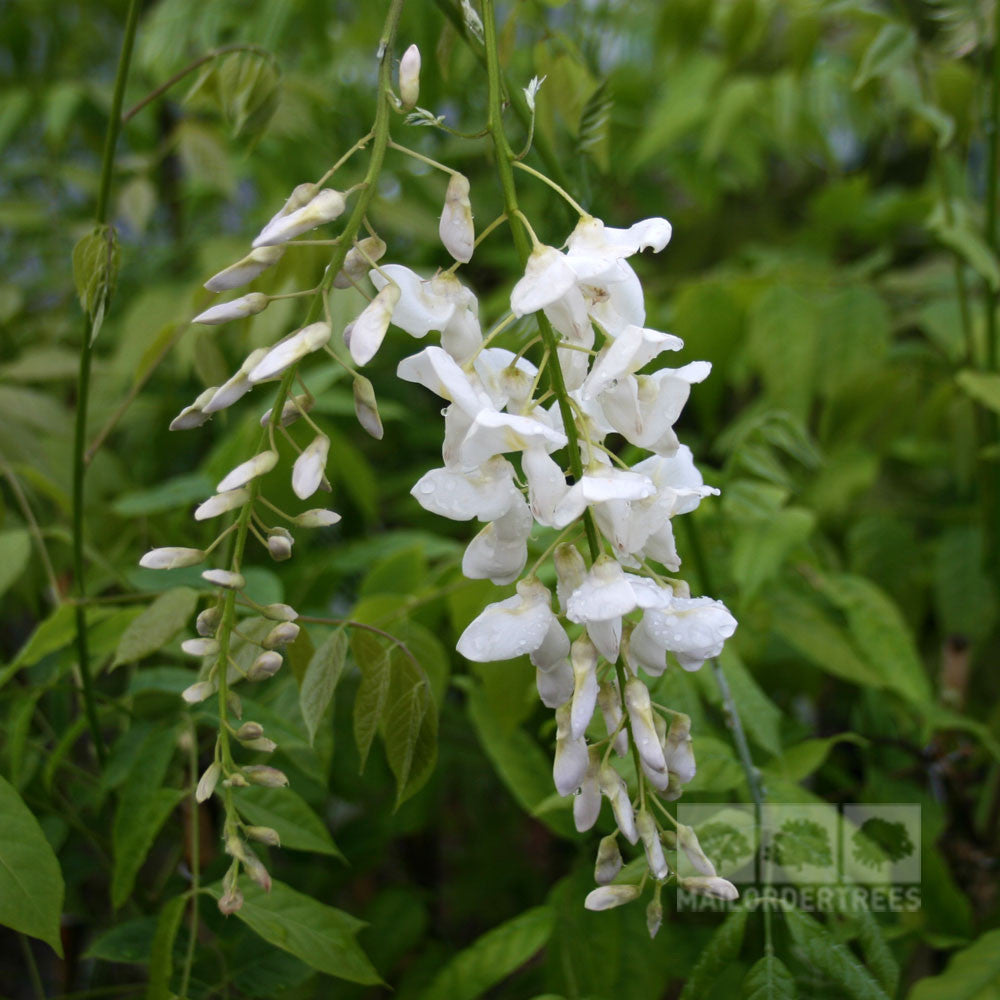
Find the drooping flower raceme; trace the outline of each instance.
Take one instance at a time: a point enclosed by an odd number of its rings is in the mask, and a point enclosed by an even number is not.
[[[436,330],[441,339],[399,363],[398,377],[422,385],[445,402],[443,466],[421,476],[411,493],[424,508],[443,517],[483,524],[469,543],[461,565],[467,577],[516,586],[514,595],[489,605],[464,629],[457,652],[476,663],[530,656],[542,702],[555,710],[554,782],[559,795],[574,795],[574,820],[581,832],[596,824],[602,799],[608,800],[620,836],[642,848],[649,876],[659,885],[670,875],[657,814],[637,805],[657,793],[674,800],[696,771],[688,718],[653,703],[647,683],[667,670],[669,653],[687,671],[718,655],[737,622],[720,601],[690,595],[685,583],[669,576],[680,568],[671,519],[696,509],[703,498],[719,492],[704,483],[690,452],[673,431],[692,386],[708,377],[710,364],[696,361],[676,367],[662,366],[661,356],[684,348],[678,337],[647,327],[641,284],[627,259],[644,249],[662,250],[671,235],[666,219],[647,219],[627,229],[609,228],[596,218],[583,217],[562,250],[537,243],[509,297],[513,318],[542,313],[560,338],[553,356],[543,355],[541,366],[560,366],[568,410],[538,391],[544,372],[525,358],[491,345],[482,335],[476,297],[451,272],[424,279],[401,265],[385,264],[370,275],[377,288],[399,287],[388,322],[421,339]],[[555,529],[556,599],[539,577],[541,562],[525,574],[530,536],[540,528]],[[586,906],[600,910],[638,897],[636,885],[609,885],[588,895]],[[647,786],[634,797],[610,758],[633,753],[636,781]],[[598,857],[598,881],[611,881],[612,855],[622,862],[614,836],[603,841]],[[617,440],[648,453],[629,467],[614,453]],[[687,881],[691,889],[717,895],[731,891],[712,869],[713,884]],[[570,439],[578,446],[583,474],[573,479],[565,463]],[[598,546],[581,552],[581,540],[589,523]],[[659,925],[658,890],[648,918],[651,934]],[[444,222],[455,209],[446,206],[441,237],[458,261]],[[564,413],[573,414],[573,429],[564,424]]]

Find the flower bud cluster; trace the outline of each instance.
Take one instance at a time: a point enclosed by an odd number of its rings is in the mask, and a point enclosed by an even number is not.
[[[598,888],[585,905],[599,910],[638,897],[639,887],[610,884],[622,866],[616,836],[643,848],[649,877],[659,885],[670,875],[658,816],[645,806],[651,796],[675,800],[696,770],[688,717],[653,703],[648,684],[666,670],[668,653],[684,670],[695,670],[718,654],[738,624],[721,601],[691,595],[685,582],[667,577],[681,568],[671,521],[718,491],[704,484],[689,448],[680,443],[673,429],[692,387],[710,373],[706,361],[642,371],[663,354],[683,348],[680,338],[646,327],[642,287],[627,259],[644,249],[663,250],[672,232],[666,219],[646,219],[625,230],[583,215],[562,250],[535,242],[523,274],[510,293],[510,314],[496,329],[528,314],[542,314],[556,337],[537,365],[484,339],[475,295],[449,271],[425,279],[399,264],[385,264],[369,275],[382,294],[394,286],[397,292],[379,304],[379,333],[360,351],[352,332],[350,349],[360,363],[370,360],[390,323],[418,338],[436,330],[441,340],[399,363],[398,377],[422,385],[445,401],[443,466],[421,476],[411,493],[426,510],[447,518],[482,523],[461,561],[465,577],[516,586],[514,595],[487,606],[463,632],[456,649],[469,660],[488,663],[528,655],[535,668],[540,699],[555,712],[554,783],[560,796],[574,795],[574,820],[580,832],[593,828],[606,798],[617,826],[616,834],[602,841],[597,864]],[[468,183],[450,183],[441,226],[441,241],[458,262],[469,260],[475,240],[455,235],[466,217],[471,228]],[[554,529],[555,596],[539,578],[542,560],[526,573],[529,539],[537,528]],[[629,466],[615,454],[608,440],[627,442],[647,455]],[[634,759],[635,796],[611,759],[613,752]],[[652,934],[659,925],[658,894],[647,916]],[[578,543],[586,533],[592,542],[586,559]],[[549,392],[538,392],[547,366]]]

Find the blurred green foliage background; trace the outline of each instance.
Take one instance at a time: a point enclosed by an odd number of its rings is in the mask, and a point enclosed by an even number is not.
[[[1000,996],[997,881],[1000,793],[997,693],[997,416],[1000,400],[989,322],[1000,277],[991,225],[993,4],[966,0],[662,0],[503,3],[501,49],[511,88],[543,75],[532,164],[554,176],[609,226],[665,214],[675,229],[667,250],[639,260],[650,325],[685,338],[683,359],[712,361],[678,428],[720,498],[704,503],[677,541],[693,591],[723,598],[741,623],[722,660],[770,798],[780,802],[918,802],[923,809],[922,910],[867,919],[831,914],[823,931],[864,968],[850,984],[784,930],[780,950],[803,996]],[[70,250],[90,228],[125,4],[37,0],[0,8],[0,465],[1,773],[36,816],[66,879],[61,962],[43,944],[0,931],[0,995],[32,997],[26,947],[50,996],[143,996],[165,905],[186,887],[188,800],[162,815],[124,862],[124,831],[143,784],[186,788],[191,737],[178,693],[191,679],[175,634],[143,660],[107,671],[123,633],[155,591],[200,583],[195,570],[156,575],[135,565],[148,546],[209,542],[189,510],[252,447],[260,406],[232,409],[198,431],[169,433],[168,421],[206,386],[220,384],[248,352],[297,326],[294,299],[225,329],[187,326],[210,299],[200,283],[235,258],[298,182],[314,179],[370,127],[382,2],[161,0],[143,5],[126,108],[211,49],[253,46],[213,58],[126,121],[116,157],[112,204],[122,252],[118,287],[97,343],[89,422],[92,439],[141,385],[94,459],[87,476],[87,592],[109,598],[92,610],[91,641],[112,757],[98,777],[75,702],[71,618],[56,610],[24,509],[37,517],[61,590],[70,589],[70,472],[80,320]],[[285,883],[368,921],[358,939],[396,997],[613,998],[732,997],[762,948],[754,923],[717,969],[694,977],[720,919],[672,912],[651,943],[638,908],[585,913],[596,838],[577,835],[550,782],[551,720],[538,704],[528,661],[469,667],[454,654],[454,638],[499,588],[462,580],[459,564],[468,526],[432,519],[409,496],[410,485],[440,457],[439,401],[394,377],[395,363],[415,346],[396,329],[371,369],[387,433],[378,443],[354,423],[350,386],[331,363],[312,376],[317,419],[334,444],[331,473],[341,525],[299,540],[293,562],[250,569],[251,593],[320,616],[347,616],[404,634],[429,674],[440,709],[438,763],[426,787],[396,811],[393,778],[378,745],[361,776],[350,732],[357,672],[348,668],[312,746],[299,715],[297,677],[327,634],[318,627],[256,706],[281,731],[279,761],[319,829],[307,851],[270,851],[269,868]],[[322,976],[205,904],[190,996],[291,997],[390,995]],[[420,103],[458,130],[476,132],[485,122],[485,73],[452,0],[407,0],[398,39],[423,51]],[[370,220],[389,245],[387,259],[431,271],[445,262],[436,233],[445,180],[413,160],[390,156]],[[699,772],[684,800],[745,801],[748,793],[710,673],[664,675],[659,699],[691,714]],[[502,211],[486,145],[397,119],[394,138],[467,173],[480,227]],[[501,229],[462,271],[488,316],[500,315],[518,269],[512,245]],[[518,176],[521,204],[541,238],[558,246],[576,220],[543,184]],[[273,293],[314,285],[327,259],[321,247],[285,258],[258,286]],[[209,882],[224,870],[212,809],[203,807],[201,857]],[[360,297],[344,292],[332,302],[340,326],[356,313]],[[507,129],[516,149],[526,130],[511,108]]]

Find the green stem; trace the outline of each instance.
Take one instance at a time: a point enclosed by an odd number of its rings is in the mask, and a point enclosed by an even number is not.
[[[199,918],[200,860],[200,806],[196,797],[199,774],[197,726],[192,721],[189,730],[191,744],[189,758],[192,784],[190,806],[191,811],[189,841],[191,864],[191,921],[180,986],[179,994],[182,998],[187,996],[197,939]]]
[[[73,535],[73,563],[77,597],[85,598],[84,525],[85,452],[92,355],[92,316],[85,316],[77,388],[73,465],[72,521]],[[106,224],[113,171],[114,155],[121,124],[121,110],[136,31],[139,11],[139,0],[130,0],[114,86],[111,108],[106,132],[99,191],[95,214],[96,226]],[[94,700],[86,631],[86,617],[83,605],[77,605],[75,614],[76,642],[86,714],[99,763],[103,765],[107,754],[100,732]]]
[[[42,980],[32,951],[30,942],[25,934],[19,932],[18,936],[25,959],[36,1000],[46,1000],[46,994]]]
[[[990,82],[990,110],[985,132],[987,145],[986,208],[986,241],[996,256],[1000,247],[1000,235],[998,231],[998,160],[1000,137],[1000,3],[994,7],[994,40]],[[1000,533],[997,528],[997,520],[1000,515],[1000,471],[994,458],[981,463],[984,477],[983,513],[986,543],[984,549],[986,565],[996,575],[1000,549]],[[985,367],[988,372],[997,372],[998,366],[997,293],[988,281],[983,282],[983,292],[985,313],[986,347]],[[1000,434],[1000,420],[994,412],[982,414],[982,420],[985,424],[985,440],[995,442]]]
[[[528,259],[532,248],[530,238],[518,205],[513,170],[514,156],[503,129],[502,118],[502,85],[496,31],[494,0],[482,0],[489,93],[488,130],[492,138],[505,207],[519,258],[523,267]],[[555,362],[548,367],[549,382],[558,404],[568,442],[570,468],[575,480],[582,479],[583,471],[576,427],[569,397],[557,355],[558,341],[555,332],[544,313],[539,311],[536,317],[544,345]],[[596,559],[600,553],[600,545],[593,516],[588,508],[583,515],[591,558]]]

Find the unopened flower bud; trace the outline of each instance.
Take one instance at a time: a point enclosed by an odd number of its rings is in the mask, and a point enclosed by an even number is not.
[[[300,627],[292,622],[281,622],[272,629],[263,640],[262,644],[265,649],[270,650],[285,646],[295,641],[300,631]]]
[[[644,682],[636,677],[632,677],[625,684],[625,702],[631,724],[633,736],[641,759],[651,768],[656,771],[664,771],[666,767],[663,750],[657,736],[649,692]]]
[[[312,408],[313,402],[312,398],[303,393],[289,398],[284,402],[278,424],[282,427],[286,427],[293,423]],[[262,415],[259,422],[262,427],[267,427],[270,423],[273,407],[265,411]]]
[[[319,508],[306,511],[299,515],[294,520],[296,525],[308,528],[314,528],[330,526],[337,523],[341,520],[341,515],[331,510]]]
[[[267,537],[267,545],[270,556],[276,561],[285,561],[291,557],[294,540],[290,532],[283,528],[277,527],[270,530]]]
[[[266,651],[257,657],[247,672],[247,679],[254,682],[265,680],[278,672],[282,665],[282,658],[279,653],[272,651]]]
[[[213,793],[221,775],[221,764],[217,761],[211,764],[203,773],[200,778],[196,788],[196,802],[201,803],[209,799]]]
[[[661,901],[657,896],[647,905],[646,918],[647,930],[651,939],[655,937],[662,923],[663,915],[663,909]]]
[[[254,456],[231,470],[217,485],[217,492],[222,493],[237,489],[272,470],[278,462],[278,453],[272,450],[266,450]]]
[[[217,390],[203,409],[205,413],[214,413],[222,410],[232,405],[249,392],[252,386],[249,380],[249,372],[267,355],[267,349],[259,348],[248,355],[240,369]]]
[[[219,642],[213,638],[199,638],[197,639],[189,639],[182,642],[181,647],[182,651],[189,655],[199,657],[211,656],[219,652]]]
[[[697,876],[678,879],[678,884],[682,889],[714,898],[731,902],[739,897],[739,893],[735,886],[727,880],[717,876]]]
[[[606,729],[609,736],[617,731],[614,740],[614,749],[618,755],[624,757],[628,752],[628,732],[624,726],[619,727],[622,721],[622,712],[620,696],[616,682],[603,681],[599,686],[597,699],[605,724]]]
[[[415,44],[411,44],[406,50],[400,60],[399,73],[399,94],[403,110],[410,110],[417,105],[419,97],[419,77],[421,65],[421,58],[419,50]]]
[[[386,251],[386,244],[378,236],[370,236],[358,242],[357,246],[350,249],[346,255],[342,269],[335,278],[333,283],[335,288],[345,289],[363,279],[372,263],[379,261]]]
[[[713,877],[717,875],[716,869],[711,861],[705,854],[693,828],[679,823],[676,833],[676,844],[684,853],[694,868],[703,876]]]
[[[656,880],[664,880],[669,874],[669,869],[666,861],[655,820],[647,810],[641,809],[635,819],[635,825],[643,844],[650,873]]]
[[[164,547],[151,550],[141,557],[139,564],[141,567],[151,569],[172,569],[192,566],[203,561],[205,557],[205,552],[199,549],[179,547]]]
[[[554,783],[559,794],[565,796],[579,788],[585,776],[589,763],[589,756],[585,740],[572,738],[570,719],[571,703],[567,702],[556,710],[556,720],[557,726],[553,767],[553,775]]]
[[[250,254],[211,277],[203,286],[210,291],[219,292],[234,289],[249,283],[278,261],[285,252],[285,247],[280,246],[253,249]]]
[[[585,898],[584,905],[587,910],[598,911],[614,908],[628,903],[638,898],[640,894],[638,885],[606,885],[593,890]]]
[[[277,831],[270,827],[258,826],[247,826],[244,831],[250,838],[255,840],[268,846],[276,847],[280,847],[280,837]]]
[[[696,765],[690,733],[690,717],[677,713],[673,718],[667,733],[664,749],[664,755],[667,767],[682,785],[692,780],[696,772]]]
[[[578,832],[585,832],[593,827],[599,816],[601,805],[601,795],[598,777],[600,762],[600,754],[592,748],[589,752],[589,763],[579,792],[574,799],[573,806],[574,822]]]
[[[384,432],[372,383],[365,376],[357,375],[353,383],[353,393],[355,412],[359,423],[367,433],[377,440],[382,440]]]
[[[585,632],[571,645],[571,659],[574,675],[574,688],[571,711],[571,733],[574,739],[583,738],[596,706],[598,687],[596,672],[598,652]]]
[[[392,281],[382,288],[354,322],[348,345],[352,357],[357,365],[363,365],[372,360],[382,343],[401,293],[399,286]]]
[[[236,299],[213,306],[196,316],[191,322],[207,325],[218,325],[235,320],[245,318],[260,312],[269,304],[269,297],[262,293],[250,293]]]
[[[260,609],[262,616],[270,620],[281,621],[293,621],[299,617],[298,612],[288,604],[278,603],[273,603]]]
[[[212,682],[206,681],[201,681],[193,684],[186,688],[180,695],[187,704],[197,704],[209,698],[217,689],[216,685]]]
[[[194,519],[200,521],[210,519],[242,506],[250,500],[250,492],[246,489],[241,487],[216,494],[200,504],[194,511]]]
[[[600,842],[595,865],[594,878],[597,883],[603,885],[611,883],[623,866],[623,860],[618,846],[616,834],[611,834],[602,838]]]
[[[204,390],[195,400],[192,404],[184,408],[180,412],[170,423],[169,429],[173,431],[191,429],[201,426],[210,419],[210,414],[203,409],[210,401],[218,390],[218,386],[213,386]]]
[[[323,347],[330,340],[331,328],[326,322],[315,322],[296,331],[268,350],[264,357],[249,371],[248,379],[253,384],[276,377],[307,356]]]
[[[227,916],[237,912],[241,909],[244,903],[244,897],[238,888],[233,888],[222,895],[218,902],[218,908],[222,914]]]
[[[240,740],[247,740],[259,738],[264,735],[264,728],[260,723],[253,721],[249,721],[242,724],[236,731],[236,738]]]
[[[247,858],[242,860],[243,867],[248,877],[262,889],[266,892],[270,892],[272,884],[271,878],[266,868],[254,854],[249,853]]]
[[[205,637],[214,637],[221,620],[221,609],[219,605],[204,609],[197,617],[195,627],[199,635]]]
[[[296,460],[293,467],[292,478],[292,489],[300,499],[306,499],[318,490],[324,477],[326,464],[329,452],[330,440],[323,434],[316,436]]]
[[[260,737],[256,739],[240,741],[243,746],[249,749],[265,753],[273,753],[277,748],[277,743],[269,738],[265,737]]]
[[[267,765],[248,765],[244,770],[246,777],[254,784],[272,788],[285,787],[289,784],[288,778],[282,771]]]
[[[323,189],[308,202],[295,210],[272,219],[253,242],[253,247],[270,246],[283,243],[309,230],[339,217],[347,205],[342,193],[332,189]]]
[[[439,226],[439,236],[444,247],[455,260],[461,263],[468,263],[474,253],[475,234],[471,203],[469,197],[470,187],[468,179],[460,173],[453,173],[449,182]]]
[[[225,779],[224,779],[222,783],[224,787],[249,787],[249,781],[241,774],[235,771],[234,773]]]
[[[203,579],[212,584],[226,589],[241,590],[247,585],[245,579],[240,573],[218,569],[205,570],[201,575]]]
[[[622,834],[630,843],[634,844],[640,839],[635,825],[633,809],[628,794],[626,782],[610,764],[605,764],[600,768],[599,779],[602,793],[607,797],[611,805],[618,827]]]

